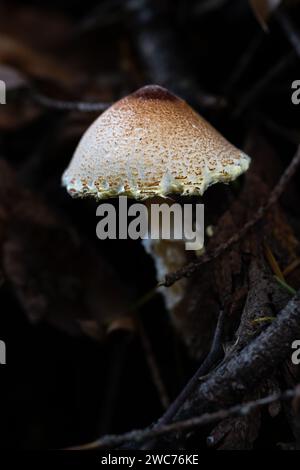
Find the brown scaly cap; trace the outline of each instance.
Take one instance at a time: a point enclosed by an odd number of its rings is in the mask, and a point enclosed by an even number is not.
[[[208,122],[194,111],[187,103],[160,86],[150,85],[142,88],[117,102],[96,119],[83,136],[68,167],[63,176],[63,183],[71,195],[79,197],[92,196],[100,199],[125,195],[137,199],[144,199],[155,196],[164,196],[174,193],[185,195],[202,195],[210,185],[220,182],[230,182],[248,169],[250,158],[231,144],[214,129]]]

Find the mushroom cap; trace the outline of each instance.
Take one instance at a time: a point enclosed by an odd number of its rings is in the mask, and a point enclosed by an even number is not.
[[[210,185],[220,182],[230,182],[248,169],[250,158],[231,144],[184,101],[160,86],[150,85],[142,88],[120,100],[110,107],[91,124],[80,141],[69,166],[63,175],[63,183],[70,195],[80,197],[91,196],[100,199],[125,195],[137,199],[144,199],[156,196],[163,197],[173,193],[184,195],[202,195]]]

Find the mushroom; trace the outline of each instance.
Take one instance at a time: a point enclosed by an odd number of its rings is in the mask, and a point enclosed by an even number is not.
[[[71,196],[78,197],[92,196],[99,200],[123,195],[135,199],[149,202],[176,194],[183,196],[202,196],[208,187],[219,182],[227,183],[234,180],[249,168],[250,158],[231,144],[184,101],[160,86],[150,85],[138,90],[115,103],[93,122],[82,138],[68,167],[63,176],[63,184]],[[187,257],[183,242],[172,240],[149,240],[143,240],[144,247],[154,257],[158,279],[162,278],[166,273],[185,264]],[[187,280],[181,280],[170,288],[163,291],[168,310],[173,310],[183,298]]]

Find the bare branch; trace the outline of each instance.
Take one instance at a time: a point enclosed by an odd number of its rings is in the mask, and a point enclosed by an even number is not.
[[[96,102],[86,102],[68,101],[58,100],[44,95],[36,92],[32,96],[36,102],[44,107],[61,111],[73,111],[88,112],[105,111],[112,103]]]
[[[230,417],[241,416],[245,416],[251,413],[252,411],[275,402],[279,400],[286,401],[300,396],[300,387],[293,389],[289,389],[282,393],[275,393],[262,398],[233,406],[229,408],[220,410],[212,413],[206,413],[198,417],[162,426],[156,429],[135,430],[121,435],[108,435],[91,443],[84,445],[70,448],[69,450],[89,450],[98,449],[96,450],[111,448],[121,445],[127,442],[143,443],[146,440],[161,436],[165,436],[172,433],[190,431],[202,426],[208,425]]]

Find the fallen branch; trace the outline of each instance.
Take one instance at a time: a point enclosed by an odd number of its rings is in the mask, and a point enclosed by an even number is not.
[[[212,413],[206,413],[200,416],[160,427],[156,429],[135,430],[121,435],[108,435],[91,443],[84,445],[70,448],[67,450],[98,450],[116,447],[129,442],[141,443],[149,439],[161,436],[165,436],[174,433],[194,430],[199,427],[215,423],[219,421],[230,417],[243,416],[249,415],[252,411],[275,402],[279,400],[286,401],[300,396],[300,386],[293,389],[289,389],[282,393],[275,393],[262,398],[233,406],[229,408],[216,411]]]
[[[278,200],[286,188],[289,182],[294,175],[300,164],[300,146],[299,146],[295,155],[271,193],[268,200],[265,205],[259,207],[257,211],[251,219],[238,231],[223,244],[219,245],[214,251],[205,253],[197,262],[193,262],[174,272],[166,275],[165,279],[158,284],[158,288],[163,286],[168,287],[184,277],[189,277],[204,264],[214,260],[242,239],[248,232],[252,228],[261,220],[267,212]]]
[[[207,379],[199,385],[191,400],[185,402],[177,415],[178,421],[171,424],[163,425],[156,428],[151,427],[144,430],[133,431],[120,436],[106,436],[91,443],[76,448],[79,449],[97,449],[121,445],[125,443],[138,443],[174,432],[181,432],[193,429],[199,426],[209,424],[240,412],[244,416],[246,410],[252,411],[251,405],[260,401],[258,400],[241,405],[236,405],[226,410],[221,410],[211,413],[206,413],[199,417],[189,418],[196,412],[203,413],[205,408],[221,406],[232,403],[236,399],[240,399],[246,391],[254,387],[271,373],[288,355],[291,351],[291,344],[300,332],[300,289],[271,324],[271,325],[238,353],[224,361]],[[273,394],[271,402],[279,399],[278,394]],[[288,390],[288,394],[293,393]],[[298,388],[296,393],[300,392]]]
[[[205,381],[201,383],[191,398],[185,404],[176,417],[178,419],[185,419],[196,413],[195,410],[201,413],[206,409],[229,405],[242,398],[245,392],[251,390],[272,373],[292,352],[291,346],[293,341],[300,337],[300,289],[281,311],[273,322],[253,340],[249,343],[238,353],[228,356],[222,363]]]

